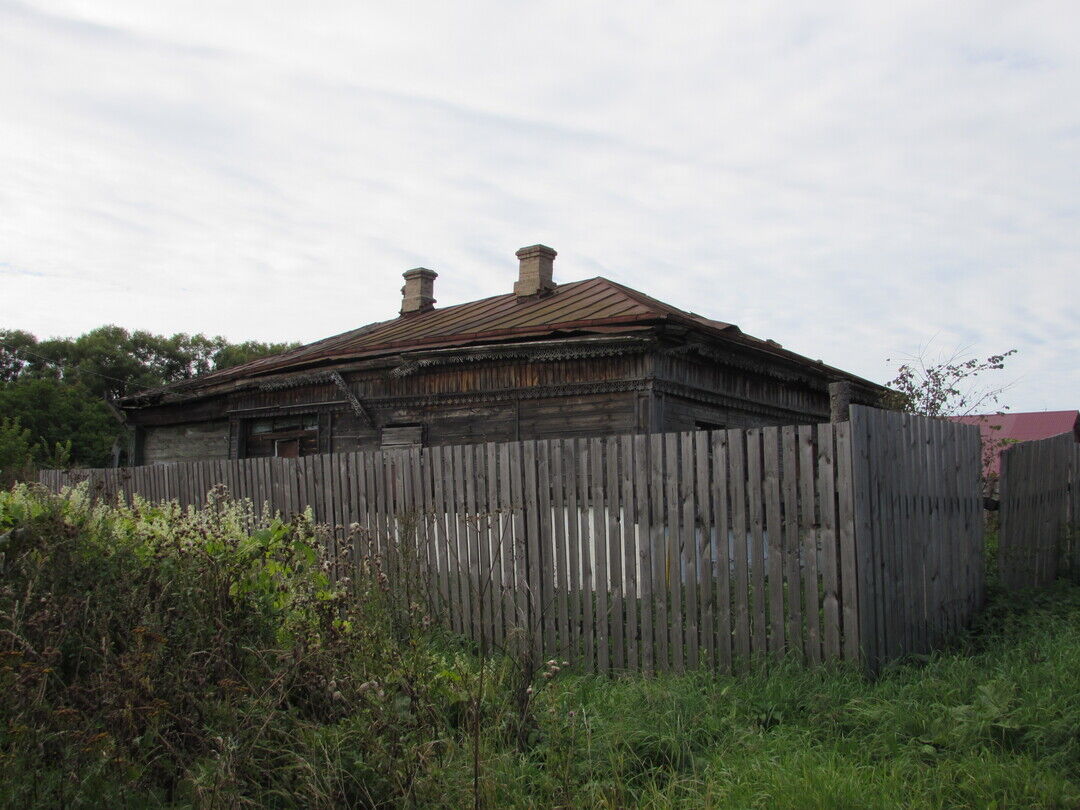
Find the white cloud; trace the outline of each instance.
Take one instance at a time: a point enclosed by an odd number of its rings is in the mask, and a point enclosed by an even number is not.
[[[1073,3],[815,4],[811,13],[786,4],[658,4],[508,3],[371,5],[339,2],[304,9],[286,2],[177,4],[92,0],[29,5],[0,1],[0,271],[0,324],[47,334],[74,334],[107,321],[161,332],[202,331],[243,339],[313,339],[396,313],[401,272],[420,263],[440,271],[436,294],[443,305],[510,290],[517,246],[542,241],[558,248],[557,277],[566,280],[602,274],[873,379],[888,377],[886,358],[914,352],[931,340],[945,351],[962,344],[984,354],[1017,346],[1009,403],[1016,409],[1076,407],[1080,400],[1080,322],[1073,291],[1080,255],[1080,58],[1080,12]]]

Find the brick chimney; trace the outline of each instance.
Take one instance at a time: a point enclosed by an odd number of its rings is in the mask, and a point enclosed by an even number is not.
[[[526,297],[551,292],[556,286],[553,280],[553,262],[557,254],[555,250],[549,247],[539,244],[519,249],[516,254],[519,260],[519,279],[514,285],[514,294],[519,297]]]
[[[435,300],[433,295],[434,281],[437,276],[435,271],[425,268],[414,268],[403,273],[405,284],[402,289],[402,304],[400,314],[405,315],[429,311],[434,309]]]

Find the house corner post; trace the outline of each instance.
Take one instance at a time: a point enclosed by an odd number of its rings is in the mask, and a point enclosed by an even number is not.
[[[830,408],[830,422],[834,424],[848,421],[850,417],[850,412],[853,390],[853,383],[848,381],[829,382],[828,389]]]

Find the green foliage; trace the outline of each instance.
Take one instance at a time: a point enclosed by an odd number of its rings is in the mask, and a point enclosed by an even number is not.
[[[16,481],[27,479],[32,468],[32,447],[30,430],[22,427],[18,419],[6,417],[0,418],[0,489],[6,489]]]
[[[334,581],[310,517],[255,523],[248,505],[229,503],[217,490],[202,511],[138,502],[132,507],[92,506],[81,489],[57,498],[21,485],[0,496],[0,797],[0,807],[365,807],[496,807],[1074,807],[1080,805],[1080,587],[1064,583],[1021,600],[995,593],[979,624],[950,650],[893,666],[872,682],[850,668],[808,668],[785,662],[730,678],[704,674],[606,678],[578,674],[550,665],[524,683],[522,663],[498,656],[480,661],[470,647],[429,629],[423,609],[399,600],[376,559]],[[477,750],[471,731],[482,729]]]
[[[445,676],[458,662],[439,654],[391,613],[384,578],[369,566],[334,584],[310,519],[270,520],[254,530],[250,504],[230,503],[217,490],[205,510],[184,512],[176,505],[91,506],[84,487],[57,499],[23,485],[0,495],[0,718],[0,807],[168,805],[203,806],[376,806],[419,789],[415,780],[440,756],[440,740],[451,733],[464,697],[459,681]]]
[[[70,442],[72,459],[85,466],[98,467],[109,465],[113,444],[124,435],[122,426],[110,412],[106,403],[78,383],[66,383],[56,379],[31,378],[0,386],[0,412],[15,415],[32,436],[36,460],[44,466],[54,453],[57,444]]]
[[[213,355],[213,364],[215,369],[222,369],[240,365],[265,356],[276,354],[297,348],[298,344],[294,343],[272,343],[268,344],[255,341],[248,341],[237,344],[229,344],[219,337],[215,339],[217,346]]]
[[[248,342],[233,345],[220,336],[177,334],[167,337],[106,324],[76,338],[37,339],[33,334],[18,330],[0,330],[0,412],[20,420],[30,431],[35,448],[35,460],[43,466],[55,466],[58,443],[70,443],[68,463],[84,467],[110,466],[115,442],[125,440],[125,431],[105,403],[145,389],[187,379],[294,347],[297,344]]]

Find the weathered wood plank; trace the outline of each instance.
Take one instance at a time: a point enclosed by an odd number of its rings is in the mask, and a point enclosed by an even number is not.
[[[451,447],[451,474],[453,491],[454,552],[457,561],[456,570],[459,597],[461,601],[462,619],[462,632],[471,639],[476,639],[475,613],[473,609],[474,599],[470,566],[470,535],[468,526],[467,483],[464,473],[465,455],[465,448],[459,444]]]
[[[523,445],[523,478],[526,526],[525,551],[527,567],[528,621],[528,636],[535,662],[541,662],[543,655],[543,595],[541,585],[541,538],[540,540],[537,464],[536,441],[525,441]]]
[[[495,641],[495,625],[498,606],[494,591],[495,569],[498,564],[494,536],[494,514],[497,507],[496,479],[497,471],[493,444],[476,445],[476,466],[478,471],[477,492],[477,521],[479,533],[479,553],[481,565],[478,577],[482,600],[482,621],[486,643],[485,651],[493,649]]]
[[[746,435],[742,430],[728,431],[729,445],[729,461],[730,507],[733,532],[735,585],[733,598],[734,606],[734,651],[738,669],[746,668],[751,654],[748,536],[747,482]]]
[[[514,502],[512,484],[513,475],[511,471],[511,449],[509,444],[503,443],[498,446],[497,451],[499,467],[499,500],[500,508],[499,525],[500,569],[501,633],[501,646],[507,651],[514,642],[513,636],[517,621],[517,606],[515,596]]]
[[[816,505],[815,438],[815,428],[811,426],[798,426],[796,435],[798,464],[797,472],[799,505],[798,514],[802,567],[801,578],[803,589],[803,610],[806,626],[804,638],[805,659],[815,665],[821,662],[821,644],[818,560],[818,522]]]
[[[539,529],[537,559],[540,569],[540,598],[539,603],[542,625],[543,655],[545,659],[557,654],[558,646],[556,635],[557,599],[554,583],[555,567],[555,546],[552,507],[552,449],[550,440],[537,441],[537,472]]]
[[[622,526],[624,579],[623,583],[624,595],[626,668],[631,671],[640,671],[639,636],[640,631],[638,590],[638,572],[637,517],[636,494],[634,488],[635,462],[633,437],[629,435],[619,437],[620,479],[622,511]]]
[[[580,468],[579,441],[572,439],[563,440],[563,468],[566,488],[565,492],[567,513],[566,518],[568,569],[569,580],[567,605],[569,621],[568,646],[568,657],[574,662],[583,656],[582,623],[582,583],[581,562],[582,556],[580,527],[586,494],[579,490]]]
[[[604,439],[605,465],[604,485],[606,496],[607,525],[606,542],[608,553],[608,570],[610,585],[609,612],[609,625],[611,632],[611,666],[613,670],[625,669],[625,620],[622,576],[623,554],[621,531],[621,509],[619,463],[619,446],[617,437],[608,437]]]
[[[805,659],[805,641],[803,636],[802,589],[802,579],[798,511],[798,440],[795,426],[786,426],[781,429],[781,489],[783,514],[784,574],[786,581],[786,632],[788,653],[800,661]]]
[[[839,545],[842,605],[841,616],[843,624],[842,646],[843,658],[848,661],[858,663],[859,657],[857,567],[857,551],[855,541],[854,487],[852,475],[851,422],[844,422],[837,425],[835,431],[836,453],[836,469],[839,517]]]
[[[595,601],[597,667],[600,672],[610,672],[610,652],[609,601],[610,583],[608,573],[608,552],[606,540],[605,499],[603,484],[604,464],[603,441],[598,438],[590,439],[590,505],[592,513],[592,538],[591,543],[594,553]]]
[[[715,552],[714,576],[715,580],[715,601],[717,608],[715,620],[716,633],[717,667],[723,673],[732,673],[732,624],[730,576],[731,572],[731,554],[728,488],[729,476],[729,431],[719,430],[711,434],[713,461],[713,474],[711,492],[713,521],[715,527],[713,545]]]
[[[650,545],[653,560],[652,573],[652,588],[654,611],[655,667],[657,671],[663,672],[671,670],[669,643],[668,587],[666,574],[668,562],[665,497],[666,493],[664,478],[664,438],[662,434],[649,435],[649,495],[652,507],[650,523]]]
[[[457,573],[458,564],[455,539],[456,535],[456,519],[453,513],[452,460],[450,454],[450,448],[432,447],[434,470],[434,487],[436,507],[438,518],[436,529],[439,541],[442,571],[440,576],[444,603],[446,607],[448,626],[455,632],[463,632],[460,591]]]
[[[598,630],[595,615],[596,598],[594,580],[593,563],[594,539],[595,535],[593,516],[595,509],[595,493],[589,482],[593,473],[594,443],[583,439],[574,440],[578,451],[578,491],[585,508],[581,509],[580,543],[582,558],[582,584],[581,589],[582,611],[582,630],[584,637],[584,655],[587,669],[595,673],[599,669],[596,656]]]
[[[678,484],[680,511],[680,540],[681,550],[680,579],[683,583],[684,630],[683,635],[686,665],[690,670],[699,667],[699,629],[698,574],[696,525],[694,435],[689,432],[679,434],[680,455],[678,475]]]
[[[693,435],[694,446],[696,490],[696,501],[698,513],[698,527],[695,531],[695,544],[697,552],[698,568],[696,573],[701,644],[701,665],[714,671],[716,667],[715,621],[715,590],[713,578],[712,533],[712,511],[710,469],[710,454],[709,433],[697,430]]]
[[[824,655],[826,660],[837,660],[841,655],[839,602],[839,590],[837,560],[837,530],[834,461],[835,453],[833,424],[818,425],[818,498],[820,514],[820,563],[823,592],[822,602]]]
[[[636,496],[635,502],[638,543],[638,590],[640,597],[640,657],[642,669],[647,675],[655,672],[655,661],[653,615],[653,538],[651,531],[650,514],[653,507],[649,487],[649,469],[650,459],[648,438],[642,433],[633,437],[634,451],[634,465]]]
[[[510,447],[511,496],[514,575],[514,610],[512,630],[515,639],[514,648],[519,656],[530,648],[529,627],[529,615],[528,572],[526,552],[526,512],[523,476],[523,443],[512,443]]]
[[[780,457],[780,444],[779,427],[767,427],[763,429],[765,525],[768,552],[767,569],[768,582],[769,633],[768,648],[770,653],[779,656],[785,652],[784,567],[784,529],[781,516]]]
[[[465,577],[470,598],[471,638],[479,644],[485,636],[482,624],[482,598],[480,580],[479,532],[476,501],[478,485],[476,465],[476,445],[466,445],[461,448],[462,460],[462,479],[464,494],[462,527],[467,546],[465,551],[467,563],[465,567]]]
[[[566,471],[564,466],[565,456],[565,441],[557,438],[549,444],[551,471],[554,558],[554,608],[557,643],[553,651],[557,650],[560,660],[571,657],[569,598],[570,586],[567,544],[567,490]]]
[[[680,507],[679,476],[679,433],[664,434],[665,452],[664,480],[666,496],[666,531],[667,567],[665,572],[670,603],[669,647],[673,672],[680,673],[685,671],[684,620],[682,598],[681,542],[682,538],[681,530],[682,518]]]
[[[747,490],[750,513],[750,546],[749,557],[752,604],[750,615],[751,623],[752,654],[756,657],[764,656],[767,651],[767,598],[765,582],[765,556],[762,451],[762,434],[760,429],[747,430]]]

